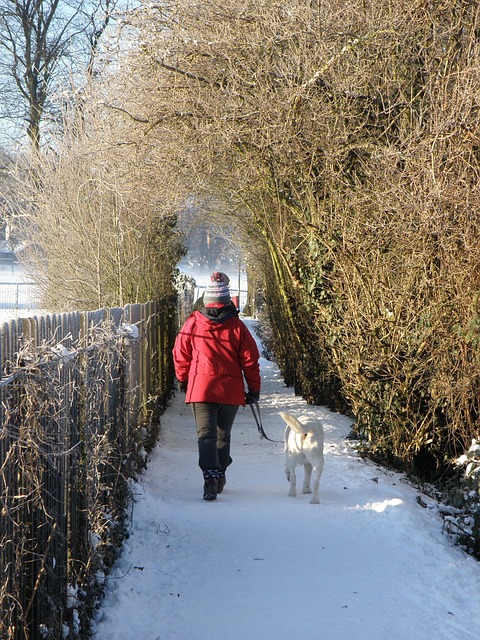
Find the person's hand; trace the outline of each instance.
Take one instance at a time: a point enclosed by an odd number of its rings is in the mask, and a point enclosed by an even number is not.
[[[253,404],[258,401],[260,396],[260,392],[258,391],[253,391],[249,389],[247,393],[245,395],[245,401],[247,405],[249,404]]]
[[[181,381],[179,384],[179,388],[181,392],[186,393],[188,385],[188,380],[184,380],[186,381]]]

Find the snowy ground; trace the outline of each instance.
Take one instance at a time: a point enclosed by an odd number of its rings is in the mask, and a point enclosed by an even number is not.
[[[135,499],[130,535],[107,583],[107,591],[94,622],[94,640],[248,640],[388,640],[474,640],[480,636],[480,564],[450,543],[442,533],[442,521],[435,503],[424,495],[425,509],[417,501],[419,494],[404,478],[359,458],[346,439],[351,421],[322,407],[311,407],[285,387],[276,365],[262,358],[261,369],[263,383],[261,401],[263,425],[270,438],[282,439],[284,423],[277,414],[281,410],[323,418],[325,426],[325,468],[321,483],[320,505],[311,505],[307,494],[290,499],[284,471],[283,445],[260,439],[250,408],[240,409],[234,426],[232,453],[234,464],[229,468],[225,492],[214,502],[202,501],[202,477],[198,468],[193,417],[179,392],[162,418],[161,438],[144,474],[133,487]],[[255,323],[246,319],[253,332]]]

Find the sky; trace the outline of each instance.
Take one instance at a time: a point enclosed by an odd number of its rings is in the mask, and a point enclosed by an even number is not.
[[[320,406],[311,406],[286,386],[275,363],[261,357],[262,386],[260,403],[263,426],[270,439],[282,441],[285,424],[279,415],[280,410],[321,420],[325,431],[325,466],[320,485],[320,505],[310,504],[310,495],[288,496],[289,486],[285,476],[283,444],[260,438],[250,407],[240,408],[232,433],[232,463],[227,472],[227,486],[213,503],[202,500],[203,479],[198,464],[193,414],[178,391],[161,419],[161,434],[156,448],[149,454],[147,470],[131,484],[134,499],[128,538],[110,575],[104,580],[105,592],[92,623],[94,640],[292,640],[478,640],[480,625],[480,564],[457,547],[443,534],[439,504],[410,485],[405,477],[359,457],[350,439],[351,419]],[[255,319],[243,318],[261,348]],[[303,480],[303,469],[297,466],[298,486]]]

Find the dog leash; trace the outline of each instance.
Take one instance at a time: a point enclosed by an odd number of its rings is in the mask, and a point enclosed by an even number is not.
[[[263,428],[261,419],[260,408],[259,404],[257,400],[252,398],[252,400],[249,404],[251,408],[258,430],[261,439],[266,439],[271,442],[278,443],[283,443],[283,441],[273,440],[268,437]]]

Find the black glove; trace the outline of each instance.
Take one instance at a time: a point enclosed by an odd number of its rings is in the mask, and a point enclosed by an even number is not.
[[[260,391],[253,391],[249,389],[247,393],[245,395],[245,401],[247,405],[249,404],[253,404],[259,400],[260,395]]]
[[[186,393],[188,385],[188,380],[186,380],[179,383],[179,388],[181,392]]]

